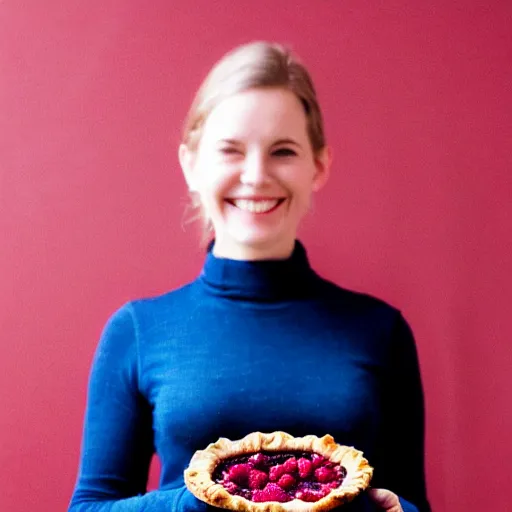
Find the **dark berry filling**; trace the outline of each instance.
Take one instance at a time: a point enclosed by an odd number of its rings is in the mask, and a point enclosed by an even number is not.
[[[260,452],[253,454],[243,455],[223,460],[216,468],[213,475],[213,480],[223,485],[230,494],[237,495],[255,502],[277,501],[282,503],[297,499],[308,502],[316,502],[341,485],[346,475],[345,467],[330,461],[326,458],[318,454],[310,452]]]

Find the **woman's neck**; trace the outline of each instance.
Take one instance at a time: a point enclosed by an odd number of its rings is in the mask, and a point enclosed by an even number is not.
[[[284,260],[289,258],[293,253],[295,246],[295,239],[290,241],[284,240],[277,243],[255,244],[245,244],[235,243],[229,240],[215,239],[213,245],[212,252],[215,257],[220,258],[242,261],[277,260]]]
[[[209,292],[213,294],[240,300],[273,302],[285,300],[296,300],[312,296],[320,280],[310,266],[305,249],[299,241],[294,241],[294,248],[288,258],[281,258],[249,260],[238,260],[215,255],[212,250],[215,241],[211,241],[209,246],[205,263],[199,281],[204,284]]]

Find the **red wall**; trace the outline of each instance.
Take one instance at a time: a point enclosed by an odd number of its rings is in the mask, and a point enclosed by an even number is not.
[[[195,277],[202,260],[194,228],[181,226],[186,195],[176,156],[180,125],[197,84],[212,62],[235,44],[258,38],[290,42],[313,70],[324,109],[328,134],[336,154],[331,186],[319,196],[302,236],[318,271],[341,284],[373,293],[401,307],[415,330],[423,369],[427,404],[427,464],[430,495],[436,512],[506,510],[505,494],[512,472],[512,412],[510,404],[512,269],[511,153],[512,3],[507,1],[325,1],[177,1],[93,0],[78,2],[0,1],[0,461],[0,511],[65,510],[76,476],[87,375],[98,336],[108,315],[127,299],[162,292]]]

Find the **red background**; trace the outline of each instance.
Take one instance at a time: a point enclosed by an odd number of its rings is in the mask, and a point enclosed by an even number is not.
[[[330,0],[316,1],[180,1],[90,0],[86,2],[3,0],[0,9],[0,511],[65,511],[76,477],[87,376],[98,336],[109,314],[128,299],[163,292],[195,277],[203,261],[195,227],[182,228],[186,192],[176,158],[181,123],[197,85],[212,63],[232,46],[255,38],[290,42],[310,67],[317,84],[335,159],[331,185],[319,195],[302,235],[317,271],[345,286],[372,293],[400,307],[416,331],[427,400],[427,467],[430,498],[436,512],[506,510],[505,495],[512,471],[512,415],[510,394],[512,281],[511,277],[512,3],[508,1]]]

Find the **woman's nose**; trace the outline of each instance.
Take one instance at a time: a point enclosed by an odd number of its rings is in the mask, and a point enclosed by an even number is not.
[[[249,153],[243,161],[242,166],[240,180],[243,184],[258,185],[266,183],[270,181],[270,177],[268,163],[264,155],[257,153]]]

